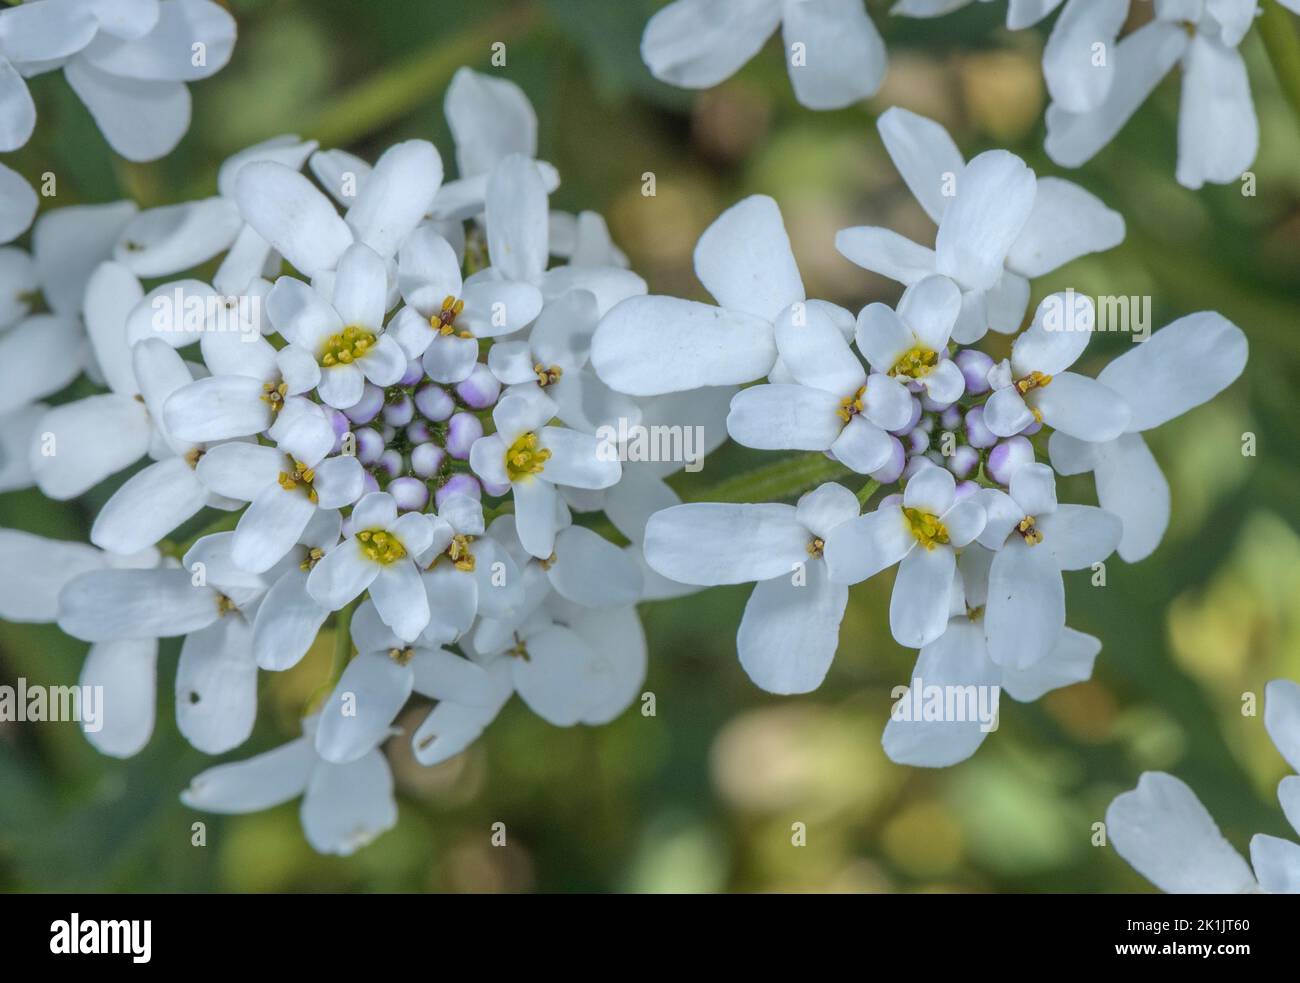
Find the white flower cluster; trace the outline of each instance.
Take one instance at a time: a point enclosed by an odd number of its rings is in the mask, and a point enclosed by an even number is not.
[[[1136,788],[1117,797],[1106,812],[1107,834],[1119,854],[1156,886],[1169,893],[1249,893],[1300,894],[1300,844],[1267,834],[1255,834],[1250,843],[1251,868],[1220,832],[1213,819],[1192,790],[1183,781],[1163,772],[1143,773]],[[1300,684],[1280,678],[1269,682],[1265,691],[1264,724],[1276,748],[1292,769],[1300,773]],[[1277,796],[1289,825],[1300,835],[1300,775],[1289,775],[1278,784]]]
[[[434,704],[411,738],[414,758],[431,766],[471,744],[514,693],[553,725],[603,724],[633,702],[646,672],[646,645],[635,607],[646,589],[638,550],[622,548],[573,515],[609,508],[612,525],[636,536],[641,499],[678,501],[661,480],[674,464],[621,466],[619,449],[596,435],[616,420],[679,418],[724,435],[725,400],[673,406],[612,393],[587,366],[595,324],[616,303],[645,292],[596,214],[552,214],[547,199],[559,176],[536,155],[536,116],[515,85],[462,69],[446,94],[460,177],[445,183],[439,151],[421,139],[394,145],[373,164],[287,136],[251,148],[224,163],[213,198],[136,213],[130,205],[52,211],[36,226],[33,256],[14,248],[0,252],[0,295],[6,298],[3,350],[4,488],[34,483],[51,498],[68,499],[143,461],[98,511],[88,546],[0,530],[6,561],[5,617],[51,621],[92,645],[80,682],[105,688],[103,728],[86,736],[112,756],[134,755],[151,737],[159,639],[183,636],[176,681],[176,724],[195,748],[217,755],[242,745],[255,726],[258,671],[281,672],[298,665],[330,618],[341,654],[327,699],[308,710],[303,737],[280,749],[200,774],[183,797],[192,807],[228,813],[259,809],[303,794],[303,829],[317,850],[347,854],[394,824],[393,781],[380,747],[413,692]],[[108,390],[47,407],[40,402],[84,371]],[[211,282],[179,274],[215,266]],[[30,314],[43,294],[50,313]]]
[[[611,388],[638,397],[755,382],[733,396],[726,425],[733,440],[755,449],[821,451],[867,482],[858,494],[832,482],[806,493],[796,504],[682,504],[655,513],[645,529],[647,565],[671,580],[700,586],[756,582],[736,639],[741,663],[758,686],[775,693],[802,693],[820,686],[835,653],[850,586],[897,565],[889,624],[896,642],[919,650],[914,684],[998,688],[1023,701],[1090,676],[1099,641],[1067,627],[1063,571],[1089,569],[1117,550],[1126,561],[1141,560],[1157,546],[1170,518],[1168,486],[1140,434],[1212,398],[1240,375],[1248,353],[1243,333],[1215,312],[1182,317],[1110,363],[1095,379],[1070,370],[1090,341],[1096,316],[1091,299],[1068,292],[1047,296],[1000,363],[971,346],[989,331],[1015,332],[1026,314],[1030,281],[1083,254],[1112,247],[1123,238],[1123,221],[1088,192],[1065,181],[1041,178],[1006,151],[989,151],[964,164],[947,133],[934,122],[894,108],[880,117],[880,133],[903,178],[938,226],[933,250],[881,228],[848,228],[837,235],[839,251],[856,263],[907,285],[895,310],[876,302],[855,315],[827,302],[807,298],[775,201],[756,195],[729,209],[704,232],[695,251],[695,272],[717,305],[653,296],[628,297],[603,318],[592,344],[592,364]],[[949,711],[891,719],[882,740],[891,759],[913,765],[946,766],[972,755],[990,729],[987,721]],[[1057,502],[1055,474],[1095,473],[1100,507]],[[859,509],[883,486],[898,486],[862,515]]]
[[[211,0],[31,0],[0,10],[0,153],[18,150],[30,140],[36,123],[36,109],[24,79],[61,69],[115,152],[132,161],[150,161],[164,156],[174,148],[190,125],[191,99],[186,83],[207,78],[226,66],[236,40],[236,23],[227,11]],[[0,243],[9,243],[30,227],[38,205],[35,192],[21,175],[0,163]]]
[[[1032,27],[1062,7],[1043,52],[1043,73],[1052,101],[1047,111],[1046,153],[1061,166],[1079,167],[1108,144],[1175,65],[1182,67],[1182,94],[1179,114],[1177,180],[1187,188],[1237,181],[1254,160],[1258,146],[1258,126],[1245,65],[1238,49],[1258,13],[1257,0],[1155,0],[1153,19],[1120,38],[1130,16],[1131,0],[1009,0],[1005,24],[1010,31]],[[799,102],[811,109],[838,109],[876,93],[885,77],[886,47],[859,0],[676,0],[651,18],[643,35],[642,56],[652,73],[663,81],[693,89],[716,85],[736,72],[780,25],[791,79]],[[898,0],[892,14],[931,19],[967,6],[975,0]],[[1300,14],[1300,0],[1278,0],[1284,6]]]

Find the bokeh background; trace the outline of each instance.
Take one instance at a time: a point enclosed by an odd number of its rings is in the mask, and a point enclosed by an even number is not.
[[[777,40],[716,91],[687,93],[655,83],[638,58],[639,34],[656,0],[229,0],[241,28],[232,64],[194,89],[195,121],[180,149],[158,164],[132,165],[115,158],[57,73],[33,82],[42,122],[30,146],[5,160],[29,177],[55,171],[61,205],[133,197],[144,207],[212,194],[218,163],[237,148],[288,131],[373,157],[399,138],[430,137],[453,160],[441,102],[451,73],[462,64],[503,74],[524,88],[539,112],[540,155],[562,171],[554,207],[599,210],[653,292],[704,297],[689,263],[695,238],[722,209],[750,192],[779,200],[809,292],[857,310],[871,300],[896,301],[898,288],[851,265],[832,248],[839,227],[885,224],[926,243],[934,232],[883,152],[873,118],[899,104],[944,122],[966,154],[1006,146],[1043,174],[1063,174],[1094,191],[1128,219],[1126,243],[1038,280],[1034,299],[1058,289],[1152,297],[1156,327],[1198,309],[1217,308],[1248,333],[1252,356],[1244,378],[1218,399],[1150,436],[1173,487],[1174,521],[1159,552],[1133,568],[1112,560],[1105,589],[1090,588],[1087,573],[1067,575],[1070,624],[1103,639],[1095,678],[1026,707],[1004,700],[1001,728],[968,763],[940,771],[894,766],[879,748],[893,686],[907,682],[914,654],[893,643],[886,623],[892,572],[854,588],[833,670],[815,695],[773,698],[752,686],[735,660],[734,636],[748,588],[717,589],[685,600],[644,606],[656,716],[631,710],[607,728],[556,730],[514,701],[471,751],[433,770],[415,765],[402,738],[389,742],[401,802],[398,828],[350,859],[317,857],[301,837],[295,803],[249,817],[196,816],[176,796],[210,761],[179,737],[170,708],[176,644],[160,658],[158,726],[149,748],[126,763],[98,756],[73,724],[0,724],[0,888],[7,890],[218,891],[1149,891],[1114,852],[1089,843],[1108,802],[1147,769],[1166,769],[1189,781],[1239,849],[1254,831],[1288,835],[1273,789],[1286,767],[1241,699],[1278,675],[1300,679],[1300,484],[1295,397],[1300,369],[1300,129],[1256,33],[1243,43],[1262,131],[1253,198],[1234,185],[1189,192],[1173,181],[1178,99],[1176,72],[1098,159],[1066,174],[1043,156],[1041,52],[1047,28],[1011,34],[1001,27],[1005,3],[979,4],[934,22],[893,19],[878,0],[868,4],[890,47],[889,77],[875,100],[840,112],[812,113],[794,103]],[[0,623],[0,682],[74,683],[86,648],[52,627]],[[295,737],[300,710],[328,673],[329,633],[297,671],[262,678],[262,711],[254,737],[231,760]],[[67,505],[29,493],[0,495],[0,525],[81,540],[111,486]],[[680,484],[688,492],[773,458],[728,447]],[[1130,341],[1116,334],[1095,339],[1083,368],[1090,374]],[[1061,497],[1093,502],[1090,480],[1069,479]],[[208,821],[208,846],[191,847],[190,823]],[[491,823],[507,823],[509,847],[489,846]],[[507,67],[488,66],[493,41],[507,43]],[[643,172],[656,173],[657,196],[640,195]],[[807,824],[807,846],[791,846],[794,822]],[[1240,453],[1245,432],[1257,435],[1257,457]]]

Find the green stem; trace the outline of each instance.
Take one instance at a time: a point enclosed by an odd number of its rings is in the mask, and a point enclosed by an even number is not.
[[[1300,42],[1291,15],[1274,0],[1264,0],[1262,16],[1258,19],[1258,29],[1274,71],[1296,118],[1300,123]]]
[[[374,75],[336,97],[301,129],[305,137],[317,139],[325,146],[345,146],[377,131],[431,100],[441,98],[441,92],[457,69],[464,65],[478,63],[491,54],[493,44],[518,38],[531,29],[537,18],[536,5],[514,7],[503,14],[454,37],[440,37],[425,49]]]
[[[857,493],[857,498],[860,506],[865,507],[868,501],[875,492],[881,487],[881,483],[874,479],[870,479]]]
[[[702,488],[680,491],[687,502],[768,502],[792,498],[822,483],[844,477],[852,473],[842,464],[828,458],[822,453],[812,452],[794,457],[790,457]]]

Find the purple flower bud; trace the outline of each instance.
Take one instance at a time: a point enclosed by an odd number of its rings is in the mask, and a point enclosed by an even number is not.
[[[397,476],[402,472],[404,463],[401,453],[394,449],[387,449],[380,457],[375,467],[384,472],[388,477],[393,478]]]
[[[897,436],[903,436],[909,433],[918,423],[921,418],[922,412],[920,400],[914,397],[912,400],[912,410],[911,415],[907,423],[902,427],[891,432]]]
[[[378,492],[380,488],[377,480],[373,474],[366,472],[363,477],[363,493]]]
[[[955,501],[960,501],[979,491],[981,486],[977,482],[970,480],[957,482],[955,489]]]
[[[408,363],[405,373],[399,381],[400,385],[406,387],[414,386],[420,382],[425,378],[422,362],[420,359],[412,359]]]
[[[354,423],[363,424],[371,422],[378,414],[383,407],[385,395],[383,389],[367,382],[364,387],[362,397],[358,402],[344,411],[345,415]]]
[[[497,497],[505,496],[511,492],[511,486],[507,483],[501,484],[497,484],[486,481],[482,482],[484,492],[490,496]]]
[[[422,416],[431,421],[440,422],[449,418],[455,409],[455,402],[451,395],[439,385],[430,382],[415,393],[414,399],[416,407]]]
[[[940,424],[944,430],[955,431],[960,424],[962,418],[960,408],[953,404],[943,411],[939,419]]]
[[[998,440],[997,436],[988,429],[983,420],[984,410],[983,406],[975,406],[966,411],[964,420],[966,437],[969,444],[978,449],[986,449],[993,446]]]
[[[360,427],[354,433],[356,444],[356,455],[360,463],[364,465],[368,465],[376,463],[384,451],[385,443],[381,435],[374,428]]]
[[[903,496],[899,493],[891,493],[881,499],[878,504],[878,508],[885,508],[891,506],[896,506],[901,507],[903,503]]]
[[[1015,436],[999,442],[989,453],[986,473],[1002,486],[1008,486],[1012,475],[1021,466],[1034,462],[1034,449],[1029,440],[1022,436]]]
[[[448,452],[455,458],[461,460],[468,460],[472,443],[484,435],[481,421],[471,413],[458,412],[450,418],[445,446]]]
[[[1042,430],[1043,423],[1036,419],[1034,421],[1022,429],[1020,433],[1025,436],[1031,436],[1036,434]]]
[[[930,445],[930,438],[928,433],[919,426],[908,435],[908,449],[911,454],[921,454],[928,450]]]
[[[481,499],[482,490],[478,480],[472,475],[464,473],[459,473],[451,476],[435,493],[436,506],[441,509],[445,500],[452,495],[461,494],[468,495],[477,500]]]
[[[402,393],[399,397],[387,403],[383,410],[383,418],[387,424],[397,427],[402,427],[410,423],[414,416],[415,408],[412,397]]]
[[[500,394],[501,384],[485,364],[476,363],[469,377],[456,385],[456,392],[466,404],[475,409],[483,409],[495,404]]]
[[[410,455],[411,468],[414,473],[423,478],[428,478],[437,473],[445,458],[445,451],[431,442],[421,444],[413,449]]]
[[[979,395],[988,391],[990,387],[987,381],[987,375],[994,364],[994,360],[984,352],[974,349],[963,349],[954,356],[954,360],[962,372],[965,382],[966,393],[972,395]]]
[[[419,445],[433,440],[435,436],[433,428],[423,419],[416,419],[405,428],[405,436],[412,445]]]
[[[952,455],[946,459],[946,466],[959,479],[967,478],[979,463],[979,452],[974,448],[968,445],[962,445],[957,447]]]
[[[938,413],[946,409],[952,405],[952,401],[944,402],[938,402],[930,398],[929,393],[923,393],[920,397],[922,408],[926,411],[932,413]]]
[[[402,476],[389,483],[387,491],[395,500],[399,511],[418,511],[423,509],[429,500],[429,491],[427,486],[421,479],[410,476]]]
[[[899,479],[906,463],[906,455],[903,444],[897,437],[891,436],[891,455],[886,464],[876,471],[871,473],[870,477],[884,485],[892,484]]]

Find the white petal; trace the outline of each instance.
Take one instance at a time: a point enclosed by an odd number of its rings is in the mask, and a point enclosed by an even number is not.
[[[247,442],[231,442],[214,447],[200,458],[196,471],[199,478],[212,492],[227,497],[250,502],[269,486],[276,486],[279,473],[287,463],[283,454],[274,448]]]
[[[145,81],[107,74],[79,58],[69,62],[64,69],[69,84],[85,104],[108,142],[117,153],[131,161],[151,161],[164,156],[174,148],[189,127],[191,108],[189,92],[183,82]]]
[[[866,579],[902,560],[916,543],[897,505],[890,505],[838,525],[825,538],[825,557],[831,579],[838,583],[853,584]]]
[[[194,81],[208,77],[227,65],[236,40],[236,23],[230,13],[216,3],[205,0],[171,0],[159,5],[159,19],[151,31],[138,39],[126,40],[102,33],[85,49],[83,56],[100,69],[113,75],[144,80],[179,81]],[[203,57],[199,59],[194,56],[200,51]]]
[[[830,446],[830,450],[837,460],[859,474],[870,474],[885,465],[893,455],[893,440],[884,430],[861,415],[855,415]]]
[[[54,312],[76,314],[81,312],[87,281],[94,269],[108,256],[126,223],[137,210],[132,202],[117,202],[104,205],[62,207],[48,211],[37,221],[33,230],[33,252],[46,298]],[[3,197],[9,197],[9,188],[3,188]]]
[[[312,597],[320,604],[330,610],[339,610],[369,587],[379,574],[379,567],[362,554],[356,541],[348,540],[330,552],[314,566],[309,576],[307,588]]]
[[[1277,679],[1269,682],[1266,687],[1264,720],[1266,729],[1279,752],[1293,769],[1300,771],[1300,685],[1291,680]]]
[[[170,637],[198,630],[212,623],[219,615],[216,593],[210,589],[193,587],[189,570],[114,570],[91,571],[69,582],[59,597],[59,625],[66,633],[88,641],[109,641],[128,638]]]
[[[919,648],[932,642],[943,634],[948,622],[949,601],[955,569],[955,555],[951,547],[937,546],[932,549],[921,547],[912,550],[901,560],[892,595],[890,609],[890,627],[895,640],[908,647]]]
[[[20,530],[0,529],[0,551],[6,559],[0,567],[0,617],[13,622],[49,622],[55,620],[59,611],[59,594],[65,584],[81,574],[101,568],[105,563],[99,551],[85,544],[44,538]]]
[[[517,527],[519,538],[525,549],[533,556],[545,559],[553,553],[555,536],[558,524],[557,513],[558,498],[554,485],[548,481],[535,478],[526,478],[512,484],[516,508]]]
[[[777,359],[772,325],[759,318],[687,300],[665,297],[633,297],[617,305],[602,321],[593,338],[591,362],[601,379],[618,392],[642,396],[745,383],[765,376]]]
[[[485,208],[488,248],[492,264],[506,279],[532,283],[545,269],[548,257],[547,239],[549,230],[547,196],[543,180],[534,162],[520,154],[513,154],[503,159],[495,168],[489,181]]]
[[[1163,772],[1144,772],[1136,788],[1115,798],[1106,811],[1106,825],[1111,841],[1119,855],[1156,886],[1169,893],[1242,893],[1254,890],[1255,881],[1247,864],[1223,836],[1193,791],[1184,782]]]
[[[292,549],[315,512],[315,507],[302,490],[287,490],[275,484],[265,487],[253,500],[240,518],[235,530],[231,556],[241,568],[253,573],[263,573],[280,561]]]
[[[911,329],[896,312],[885,304],[877,302],[867,306],[859,314],[856,327],[856,341],[858,348],[877,372],[884,373],[893,368],[898,359],[915,345],[915,337]]]
[[[18,70],[6,58],[0,58],[0,151],[8,152],[22,148],[31,137],[36,121],[35,106],[24,80]],[[0,30],[3,30],[7,21],[0,21]],[[11,15],[15,11],[5,11]]]
[[[243,225],[243,221],[234,202],[217,196],[198,201],[149,209],[138,214],[128,223],[114,251],[114,259],[140,277],[156,277],[175,274],[200,265],[231,246]]]
[[[1259,131],[1244,60],[1238,51],[1198,31],[1191,41],[1185,57],[1179,118],[1177,181],[1186,187],[1198,190],[1205,182],[1228,183],[1237,181],[1254,160],[1258,149]]]
[[[1087,112],[1103,103],[1113,81],[1116,40],[1129,12],[1128,0],[1071,0],[1065,7],[1053,28],[1043,55],[1043,70],[1048,89],[1054,102],[1068,112]],[[1105,56],[1098,65],[1098,50]]]
[[[1122,216],[1102,203],[1100,199],[1074,183],[1053,177],[1038,178],[1033,210],[1007,256],[1007,266],[1026,277],[1033,278],[1046,274],[1083,255],[1108,250],[1124,240],[1125,224]]]
[[[35,191],[21,175],[0,163],[0,243],[10,242],[26,231],[31,224],[37,210],[38,201]]]
[[[252,647],[258,666],[275,672],[291,668],[299,662],[315,640],[330,611],[312,599],[306,588],[308,572],[292,568],[274,583],[259,606],[254,622]]]
[[[796,503],[796,520],[812,533],[824,540],[831,530],[842,523],[858,517],[861,508],[854,493],[843,485],[833,482],[827,482],[801,496]]]
[[[443,177],[443,165],[437,150],[428,140],[409,140],[394,145],[384,152],[360,188],[355,201],[347,212],[346,220],[358,239],[381,257],[390,257],[396,254],[401,243],[423,219],[429,210]]]
[[[953,281],[943,276],[929,276],[908,287],[899,301],[897,312],[902,321],[912,332],[918,342],[930,350],[938,352],[945,349],[962,305],[961,291]]]
[[[1053,514],[1037,518],[1037,523],[1044,536],[1043,544],[1049,548],[1062,570],[1077,570],[1086,569],[1108,557],[1120,543],[1124,525],[1119,517],[1101,508],[1063,503]]]
[[[781,313],[775,323],[774,338],[783,363],[787,369],[801,385],[816,388],[840,397],[853,395],[866,381],[866,374],[840,328],[826,311],[810,304],[803,305],[795,304]]]
[[[984,622],[990,657],[999,665],[1024,670],[1049,655],[1058,644],[1065,621],[1064,588],[1060,570],[1053,555],[1042,544],[1027,546],[1021,537],[1013,535],[994,557],[989,579],[988,598]]]
[[[650,567],[664,576],[680,582],[708,586],[768,579],[792,573],[796,565],[806,562],[811,535],[796,519],[796,510],[789,505],[700,503],[676,506],[652,516],[646,527],[645,554]]]
[[[1016,504],[1026,515],[1035,517],[1055,512],[1058,508],[1055,484],[1055,475],[1049,466],[1037,463],[1025,465],[1014,472],[1009,485],[1009,492]]]
[[[767,196],[755,195],[741,201],[724,212],[702,234],[695,248],[694,260],[697,277],[722,308],[772,321],[787,307],[804,299],[803,285],[790,246],[780,211],[774,200]]]
[[[377,749],[357,760],[344,765],[321,764],[312,772],[302,803],[300,813],[304,834],[314,849],[321,853],[349,856],[394,826],[397,821],[397,808],[393,793],[393,779],[387,761]]]
[[[1069,368],[1083,352],[1091,338],[1095,320],[1095,309],[1090,298],[1072,293],[1056,293],[1048,296],[1040,303],[1030,326],[1014,340],[1012,349],[1011,363],[1015,377],[1023,377],[1033,371],[1055,376]]]
[[[903,501],[904,507],[920,509],[936,516],[942,516],[952,507],[955,496],[955,480],[950,472],[943,468],[931,468],[927,467],[917,472],[907,483],[904,489]]]
[[[840,408],[840,398],[828,392],[800,385],[784,385],[764,384],[741,390],[733,399],[727,421],[727,429],[733,440],[745,446],[761,449],[827,450],[846,427],[837,414]],[[873,427],[863,420],[863,426]]]
[[[642,584],[640,571],[621,549],[590,529],[574,526],[559,532],[555,544],[555,560],[547,571],[552,585],[563,598],[586,607],[614,607],[634,604],[639,600]]]
[[[208,627],[187,636],[182,646],[176,677],[176,720],[178,729],[193,746],[208,754],[220,754],[241,744],[251,733],[257,710],[257,665],[251,653],[251,627],[239,615],[227,615]]]
[[[0,413],[9,413],[32,401],[57,393],[80,374],[78,347],[81,342],[81,330],[75,321],[59,316],[46,314],[30,316],[15,328],[0,334]]]
[[[969,289],[986,289],[993,286],[1002,274],[1004,261],[1022,230],[1032,210],[1036,186],[1034,174],[1020,159],[1005,151],[988,151],[974,158],[957,178],[956,194],[945,213],[936,238],[937,269]]]
[[[1081,440],[1099,442],[1115,439],[1128,428],[1132,415],[1128,405],[1120,396],[1098,381],[1070,372],[1054,375],[1049,386],[1031,391],[1027,402],[1040,413],[1044,423]]]
[[[457,70],[448,86],[444,100],[445,116],[455,142],[458,172],[463,177],[488,173],[499,160],[512,153],[535,157],[537,146],[537,118],[528,98],[516,83],[463,67]]]
[[[839,628],[848,599],[848,587],[830,582],[824,563],[809,559],[802,568],[802,576],[797,581],[791,572],[757,584],[747,603],[737,638],[737,648],[742,666],[756,685],[769,692],[780,694],[806,693],[816,689],[824,679],[838,646]]]
[[[886,149],[909,189],[933,221],[938,224],[951,198],[943,194],[945,185],[956,178],[964,168],[964,159],[949,134],[939,123],[898,107],[891,107],[878,118],[877,127]],[[896,4],[893,13],[903,13]]]
[[[149,420],[143,404],[132,398],[110,394],[90,397],[55,407],[46,414],[39,426],[43,441],[32,448],[31,464],[38,485],[47,496],[61,500],[76,497],[109,476],[137,461],[147,451],[150,435]],[[51,451],[48,457],[42,452],[47,445]]]
[[[1043,659],[1026,669],[1003,668],[1001,684],[1006,692],[1016,700],[1024,702],[1035,701],[1049,691],[1091,678],[1095,659],[1101,648],[1100,640],[1066,627],[1054,649]]]
[[[760,49],[777,27],[781,17],[781,6],[769,0],[744,0],[723,4],[702,0],[677,0],[657,12],[647,23],[641,42],[641,58],[656,78],[674,85],[689,88],[709,88],[730,77]]]
[[[313,767],[318,760],[310,741],[304,737],[245,760],[221,765],[208,769],[193,778],[188,788],[180,794],[182,802],[190,808],[219,813],[245,813],[263,810],[291,800],[303,792]]]
[[[912,284],[937,271],[937,257],[935,251],[920,245],[889,229],[874,227],[857,227],[840,230],[835,236],[835,248],[850,261],[866,269],[905,284]]]
[[[581,719],[587,707],[599,693],[608,665],[580,637],[567,628],[550,627],[526,638],[527,658],[513,658],[512,676],[517,692],[534,712],[555,726],[569,726]]]
[[[417,569],[413,563],[405,560],[380,568],[378,575],[370,585],[370,595],[382,619],[402,641],[412,642],[423,632],[429,622],[430,614],[427,597]]]
[[[338,215],[330,201],[296,170],[274,161],[256,161],[243,166],[236,179],[236,200],[244,219],[296,268],[308,276],[334,268],[342,254],[353,243],[353,234],[347,223]]]
[[[208,491],[199,481],[192,467],[183,458],[173,457],[154,463],[134,475],[113,494],[97,516],[90,534],[90,540],[103,549],[123,555],[135,553],[154,544],[200,511],[208,500]]]
[[[414,678],[411,666],[399,664],[386,653],[361,653],[349,662],[326,704],[322,707],[315,737],[315,748],[323,759],[332,763],[341,764],[356,760],[380,743],[412,691]]]
[[[1261,890],[1271,894],[1300,894],[1300,846],[1293,842],[1264,834],[1257,834],[1251,840],[1250,849],[1251,859]]]
[[[98,712],[100,716],[93,728],[83,719],[83,730],[91,744],[103,754],[121,758],[132,756],[146,745],[152,733],[155,719],[157,643],[154,639],[107,642],[91,645],[78,683],[84,687],[99,687],[101,694]]]

